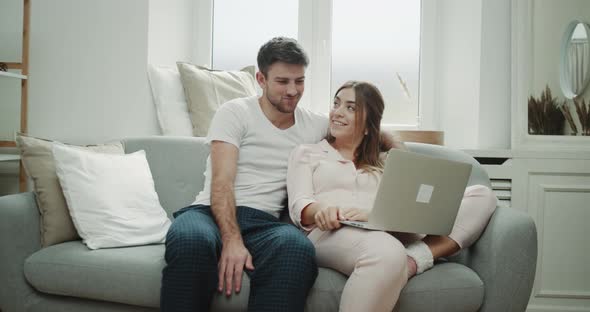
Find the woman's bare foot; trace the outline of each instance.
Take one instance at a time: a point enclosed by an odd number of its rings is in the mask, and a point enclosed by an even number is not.
[[[411,278],[416,275],[417,269],[417,265],[415,261],[412,257],[408,256],[407,257],[408,276],[408,280]]]

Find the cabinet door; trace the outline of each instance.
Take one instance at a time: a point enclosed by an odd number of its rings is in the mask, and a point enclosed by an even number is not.
[[[590,160],[554,159],[518,159],[518,181],[513,182],[518,185],[518,204],[524,203],[528,212],[535,221],[538,233],[538,258],[535,282],[527,311],[590,311],[590,245],[588,241],[590,234]]]

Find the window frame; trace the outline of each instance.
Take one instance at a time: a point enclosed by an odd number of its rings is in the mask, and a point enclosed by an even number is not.
[[[298,41],[308,53],[310,58],[310,64],[306,71],[306,90],[299,104],[316,111],[325,111],[321,106],[328,107],[331,97],[330,91],[331,85],[331,50],[332,0],[315,1],[311,0],[299,0],[299,10]],[[439,125],[437,108],[434,103],[437,97],[436,81],[435,80],[437,67],[436,62],[438,18],[437,17],[437,0],[421,0],[421,12],[419,84],[419,98],[417,119],[415,124],[399,124],[383,122],[382,129],[386,131],[395,130],[415,130],[436,129]],[[207,66],[212,62],[213,0],[196,1],[194,18],[194,42],[199,43],[194,45],[193,56],[193,62]]]

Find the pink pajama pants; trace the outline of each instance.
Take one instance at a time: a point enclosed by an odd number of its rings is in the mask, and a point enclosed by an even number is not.
[[[324,232],[316,228],[308,236],[316,248],[316,254],[318,266],[331,268],[349,276],[343,291],[340,303],[340,311],[392,311],[398,299],[400,293],[407,281],[407,262],[404,244],[423,238],[425,235],[399,235],[393,236],[385,232],[364,230],[345,226],[337,230]],[[475,185],[466,189],[452,232],[449,236],[462,248],[467,248],[477,240],[483,231],[496,207],[496,197],[488,187]]]

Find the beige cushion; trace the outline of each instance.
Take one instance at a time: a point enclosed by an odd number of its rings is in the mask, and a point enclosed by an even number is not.
[[[41,217],[41,242],[43,247],[49,246],[67,241],[76,240],[80,239],[71,219],[66,203],[56,172],[52,150],[52,141],[37,138],[19,134],[16,141],[21,154],[23,164],[29,178],[33,181],[36,198]],[[122,143],[112,143],[114,144],[97,145],[82,147],[78,148],[111,154],[124,154]]]
[[[189,115],[192,123],[194,136],[206,136],[212,118],[219,106],[228,101],[236,98],[252,96],[256,95],[255,81],[254,76],[254,67],[250,66],[245,68],[240,71],[224,71],[212,70],[188,63],[178,62],[177,65],[180,75],[188,105]]]

